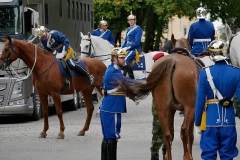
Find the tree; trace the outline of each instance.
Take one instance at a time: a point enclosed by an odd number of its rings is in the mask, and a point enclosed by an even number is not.
[[[95,27],[99,26],[99,21],[103,18],[108,21],[109,25],[109,29],[113,32],[116,42],[118,41],[121,45],[120,38],[121,32],[128,27],[127,18],[131,10],[137,17],[137,24],[140,25],[145,33],[145,42],[143,46],[145,52],[151,49],[157,50],[160,38],[165,24],[168,23],[171,18],[176,15],[180,18],[183,16],[187,16],[190,20],[196,16],[195,10],[200,6],[200,0],[136,0],[94,0]],[[240,27],[240,1],[232,0],[202,0],[203,6],[207,7],[209,12],[211,15],[211,22],[219,18],[223,19],[223,23],[228,23],[232,27],[236,26]],[[234,21],[231,23],[227,21]]]

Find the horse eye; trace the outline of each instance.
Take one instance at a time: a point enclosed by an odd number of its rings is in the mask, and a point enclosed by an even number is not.
[[[5,52],[8,52],[8,48],[5,48]]]
[[[90,45],[86,45],[86,48],[90,47],[88,46]]]

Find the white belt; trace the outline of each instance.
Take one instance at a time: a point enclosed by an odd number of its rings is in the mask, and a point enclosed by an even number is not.
[[[108,95],[109,94],[117,91],[119,88],[118,87],[110,90],[107,90]]]
[[[193,42],[211,42],[211,39],[194,39]]]

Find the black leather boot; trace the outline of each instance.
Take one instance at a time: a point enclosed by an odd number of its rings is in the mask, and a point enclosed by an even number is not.
[[[88,77],[89,81],[89,83],[91,86],[94,82],[94,77],[86,70],[77,64],[76,63],[74,69],[78,70],[79,71],[87,77]]]
[[[108,160],[117,160],[117,141],[115,140],[110,140],[112,141],[108,142]]]
[[[128,73],[128,74],[131,79],[135,79],[134,75],[133,70],[130,64],[128,64],[125,66],[124,73],[125,77],[127,73]]]
[[[165,160],[166,150],[166,146],[164,145],[166,144],[162,145],[162,150],[163,160]]]
[[[101,148],[101,160],[109,160],[108,157],[108,144],[107,140],[103,139],[102,141]]]

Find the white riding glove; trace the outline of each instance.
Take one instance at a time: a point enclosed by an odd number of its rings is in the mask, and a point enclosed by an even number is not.
[[[57,59],[61,59],[61,58],[65,57],[66,53],[65,49],[64,51],[63,49],[62,53],[58,53],[56,56]]]
[[[121,49],[125,50],[125,52],[131,47],[125,47]]]

